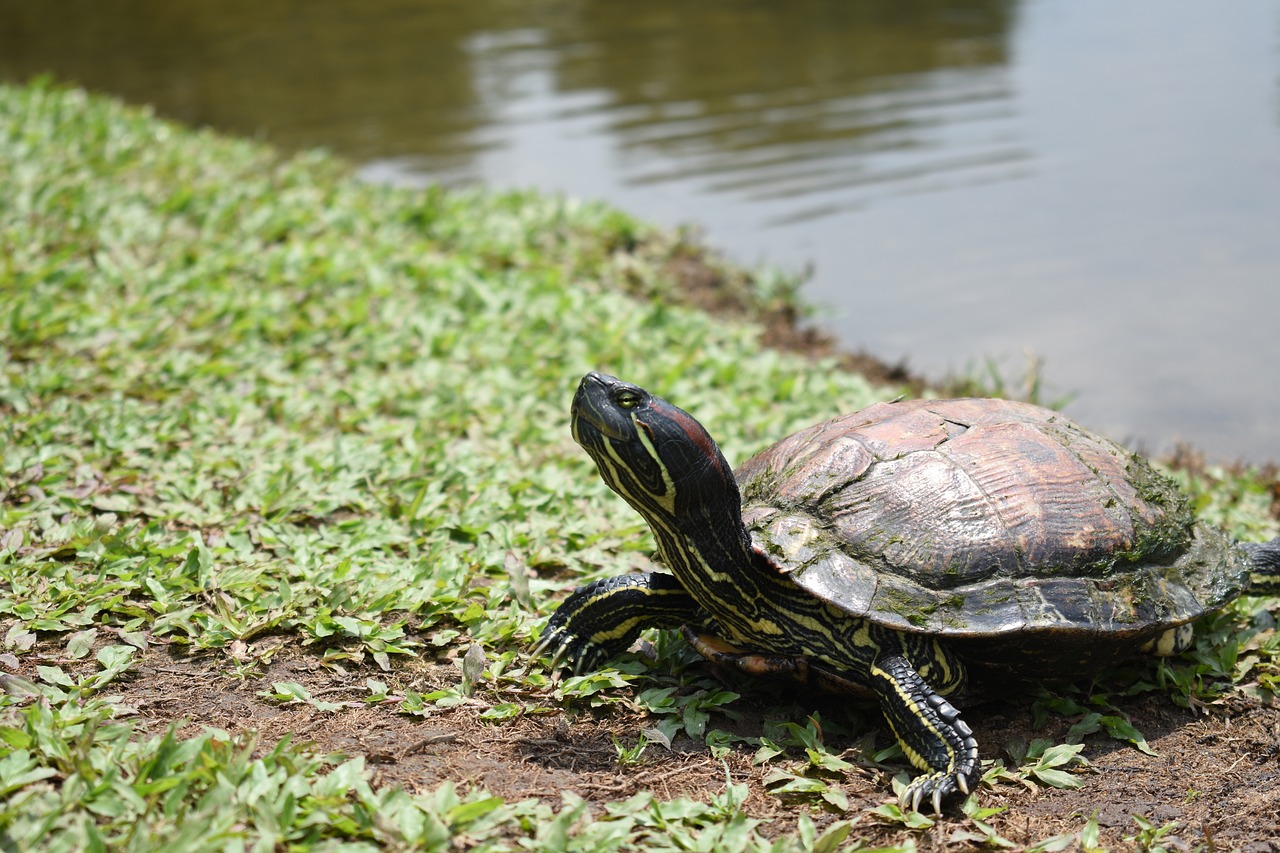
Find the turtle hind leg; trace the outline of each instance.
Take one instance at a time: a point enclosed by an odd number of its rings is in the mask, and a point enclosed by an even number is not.
[[[563,662],[575,675],[597,668],[609,659],[626,650],[646,627],[673,628],[698,618],[701,611],[694,599],[675,577],[664,573],[651,572],[605,578],[576,589],[559,607],[548,622],[540,640],[532,651],[534,656],[551,653],[553,671]]]
[[[929,685],[906,658],[899,654],[886,653],[877,657],[869,669],[871,683],[880,701],[884,715],[910,762],[924,772],[911,781],[902,796],[903,804],[917,810],[921,802],[930,801],[935,812],[940,814],[942,801],[958,791],[966,794],[975,788],[979,777],[978,745],[969,726],[960,717],[959,711]]]
[[[1194,625],[1190,623],[1185,623],[1166,630],[1145,643],[1140,648],[1141,652],[1148,653],[1158,657],[1169,657],[1183,652],[1191,648],[1194,642]]]
[[[1250,585],[1246,593],[1252,595],[1269,595],[1280,594],[1280,535],[1265,543],[1241,543],[1241,546],[1249,558],[1253,566],[1250,578]]]

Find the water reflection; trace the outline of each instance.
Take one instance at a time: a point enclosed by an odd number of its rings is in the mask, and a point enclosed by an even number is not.
[[[531,122],[592,117],[599,132],[612,136],[628,183],[694,182],[704,191],[742,193],[749,198],[803,198],[793,216],[816,216],[851,202],[831,199],[865,183],[893,184],[907,191],[932,174],[986,168],[1023,157],[1016,143],[982,138],[933,158],[915,153],[934,147],[938,126],[983,123],[1008,114],[1005,66],[1014,5],[1008,0],[877,2],[802,0],[786,5],[736,0],[620,6],[604,0],[542,2],[377,0],[354,7],[344,2],[268,3],[141,0],[106,5],[85,0],[53,4],[0,1],[0,73],[10,80],[45,71],[157,106],[164,115],[251,135],[261,134],[288,148],[326,145],[361,161],[386,157],[423,174],[456,182],[485,178],[479,155]],[[538,101],[535,78],[558,97]]]
[[[280,2],[169,0],[124,0],[107,4],[86,0],[51,3],[0,0],[0,74],[11,80],[45,72],[155,106],[163,115],[244,135],[263,136],[286,148],[329,147],[359,160],[410,151],[463,163],[475,147],[464,142],[489,123],[486,95],[479,92],[468,45],[497,18],[493,4],[449,0],[424,3],[407,0],[383,0],[353,4],[331,0]]]
[[[1192,0],[1140,0],[1118,7],[1104,0],[746,0],[660,0],[624,5],[603,0],[399,0],[278,2],[149,0],[35,2],[0,0],[0,77],[13,80],[44,72],[155,105],[164,115],[298,148],[324,145],[363,163],[365,175],[387,180],[528,185],[606,199],[656,221],[703,223],[711,240],[747,263],[766,259],[794,269],[817,263],[809,296],[834,308],[827,320],[847,341],[937,375],[994,354],[1015,363],[1026,346],[1045,356],[1057,388],[1082,394],[1069,412],[1111,434],[1163,449],[1178,435],[1224,456],[1280,456],[1280,403],[1271,366],[1280,361],[1274,318],[1280,311],[1280,139],[1275,6],[1265,4],[1206,5]]]
[[[927,183],[931,175],[1008,165],[1026,154],[1002,132],[980,132],[964,147],[933,155],[941,126],[980,125],[1010,115],[1004,70],[1012,14],[1010,2],[847,3],[804,0],[781,10],[773,3],[712,2],[689,6],[655,2],[619,15],[615,4],[581,3],[575,15],[533,16],[540,26],[477,37],[471,47],[495,102],[519,101],[522,107],[502,112],[509,133],[540,123],[591,120],[590,133],[608,135],[614,155],[611,161],[627,185],[684,183],[694,193],[731,193],[746,200],[797,199],[783,217],[796,220],[857,204],[857,188],[869,184],[892,185],[907,193]],[[472,169],[450,170],[428,158],[400,159],[401,166],[453,180],[486,176],[484,159],[473,160]]]

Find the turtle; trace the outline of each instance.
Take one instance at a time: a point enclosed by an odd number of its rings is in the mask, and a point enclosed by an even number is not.
[[[791,680],[811,689],[876,700],[907,759],[920,771],[903,790],[902,803],[916,809],[926,800],[939,813],[946,798],[974,790],[980,774],[979,743],[951,700],[975,675],[996,681],[1064,681],[1137,653],[1174,654],[1189,646],[1193,621],[1239,596],[1280,594],[1280,535],[1266,543],[1241,543],[1195,517],[1179,488],[1141,457],[1050,410],[1026,402],[978,398],[884,402],[795,432],[733,469],[705,428],[687,412],[636,385],[592,371],[579,384],[571,406],[572,435],[595,462],[602,479],[648,521],[665,571],[622,574],[576,588],[552,614],[534,651],[552,654],[551,670],[590,671],[628,648],[646,627],[678,628],[698,652],[716,664],[751,675]]]

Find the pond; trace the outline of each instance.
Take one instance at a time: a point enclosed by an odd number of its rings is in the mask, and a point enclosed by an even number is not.
[[[356,161],[370,180],[535,187],[609,201],[661,224],[692,223],[735,260],[811,271],[805,297],[821,307],[816,318],[847,344],[936,377],[997,366],[1011,388],[1022,384],[1030,357],[1041,360],[1046,399],[1074,395],[1065,411],[1094,428],[1153,452],[1185,439],[1216,459],[1280,459],[1280,5],[1265,2],[1210,4],[1188,0],[952,0],[657,1],[627,5],[596,0],[402,0],[202,3],[191,0],[35,3],[0,0],[0,78],[20,81],[40,71],[157,107],[166,116],[297,147],[325,146]]]

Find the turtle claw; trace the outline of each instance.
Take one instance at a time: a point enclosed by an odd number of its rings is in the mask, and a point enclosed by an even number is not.
[[[905,809],[909,807],[911,811],[920,811],[921,804],[932,806],[933,815],[941,815],[944,801],[957,791],[967,795],[971,792],[971,784],[966,775],[962,772],[952,774],[939,772],[920,776],[911,781],[902,792],[899,804]]]
[[[900,799],[900,806],[905,809],[909,807],[913,811],[919,811],[921,804],[931,805],[934,815],[941,815],[944,801],[957,791],[966,797],[974,791],[974,782],[964,770],[952,773],[937,772],[920,776],[911,781],[902,791]]]
[[[551,654],[547,667],[552,674],[552,679],[558,679],[560,669],[566,655],[567,647],[556,643],[554,649],[551,648],[552,644],[549,638],[544,638],[532,651],[534,658],[541,657],[550,650]]]
[[[551,655],[547,667],[553,678],[558,678],[562,671],[566,671],[572,675],[577,676],[598,667],[607,656],[607,651],[588,639],[579,636],[557,625],[549,625],[540,639],[531,650],[531,655],[535,658]]]
[[[535,659],[543,657],[550,652],[551,658],[548,664],[548,668],[553,674],[557,671],[566,651],[566,646],[556,640],[558,632],[548,629],[530,650],[530,656]]]

